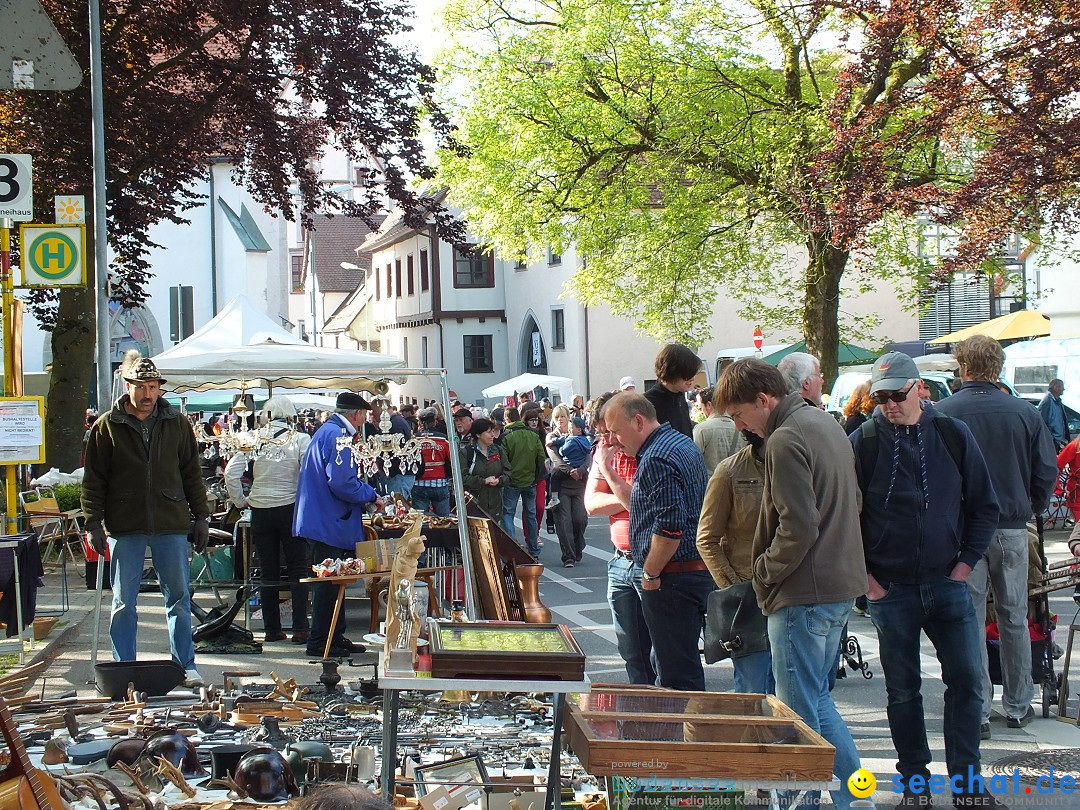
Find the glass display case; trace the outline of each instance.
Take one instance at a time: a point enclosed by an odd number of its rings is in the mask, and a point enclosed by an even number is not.
[[[834,748],[774,696],[726,693],[672,692],[643,688],[595,685],[592,692],[570,703],[566,726],[571,746],[587,771],[597,776],[645,776],[658,773],[668,777],[705,777],[805,781],[828,781],[832,776]]]
[[[585,657],[566,625],[512,622],[432,622],[429,626],[432,673],[434,677],[464,678],[468,677],[582,680],[584,676]]]

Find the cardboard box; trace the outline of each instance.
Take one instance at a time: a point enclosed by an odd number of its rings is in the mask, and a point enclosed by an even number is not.
[[[365,561],[365,571],[385,571],[389,572],[392,567],[395,545],[395,540],[389,538],[372,541],[364,541],[356,543],[355,557]]]

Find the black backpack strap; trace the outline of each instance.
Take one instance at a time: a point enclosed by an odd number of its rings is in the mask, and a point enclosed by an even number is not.
[[[859,426],[860,438],[858,449],[858,453],[863,480],[862,485],[864,489],[869,483],[876,466],[880,441],[875,420],[871,417]]]
[[[934,418],[934,424],[958,470],[962,473],[964,469],[965,445],[961,433],[952,418],[945,414],[937,413]]]

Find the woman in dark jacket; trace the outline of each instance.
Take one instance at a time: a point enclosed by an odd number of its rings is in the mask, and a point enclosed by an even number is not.
[[[869,380],[860,384],[855,388],[844,407],[843,413],[845,417],[844,430],[849,435],[867,421],[875,406],[869,395],[870,384]]]
[[[463,445],[460,449],[464,488],[474,496],[478,505],[495,521],[500,521],[503,511],[502,488],[510,481],[510,468],[509,461],[494,442],[495,435],[494,424],[485,417],[473,421],[469,434],[474,437],[475,445]]]

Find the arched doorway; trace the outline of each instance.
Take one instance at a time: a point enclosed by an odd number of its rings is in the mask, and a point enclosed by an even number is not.
[[[547,365],[545,342],[541,331],[533,315],[529,312],[524,322],[520,347],[521,366],[523,373],[548,374]]]

